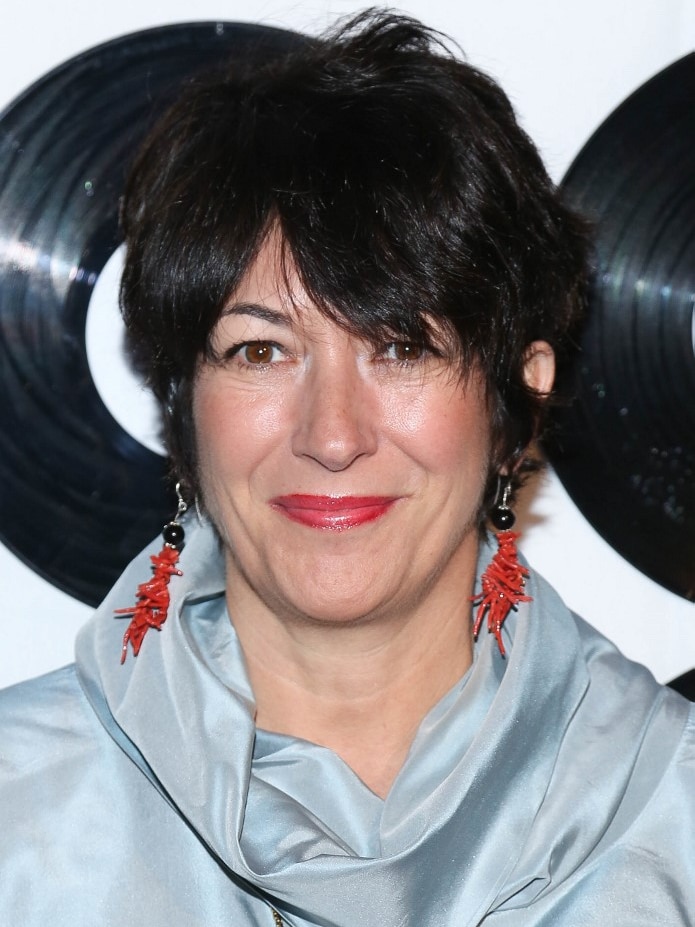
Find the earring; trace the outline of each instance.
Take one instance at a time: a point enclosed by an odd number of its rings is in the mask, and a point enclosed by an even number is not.
[[[519,534],[510,530],[515,522],[515,517],[509,503],[512,492],[512,481],[507,477],[500,497],[499,487],[495,505],[490,514],[490,520],[499,532],[497,536],[498,549],[481,577],[482,591],[470,598],[473,604],[478,606],[474,622],[473,633],[476,640],[486,614],[488,633],[494,633],[501,655],[506,656],[501,634],[502,626],[510,611],[517,608],[519,602],[531,602],[531,597],[523,594],[525,581],[529,574],[528,569],[519,563],[517,550],[515,542]]]
[[[499,531],[505,531],[511,529],[516,521],[515,516],[509,504],[509,500],[512,492],[512,486],[511,479],[507,478],[503,486],[500,501],[500,485],[501,481],[498,476],[498,487],[496,500],[490,514],[490,519],[495,528]]]
[[[132,647],[133,655],[137,656],[146,633],[151,627],[159,630],[166,620],[170,598],[168,584],[172,575],[183,576],[182,571],[176,567],[180,552],[184,544],[185,532],[179,520],[187,510],[187,505],[181,494],[181,483],[176,483],[176,491],[178,502],[177,512],[173,519],[164,526],[162,534],[164,544],[159,553],[150,557],[153,567],[153,575],[151,579],[139,585],[136,594],[137,603],[133,607],[115,610],[115,615],[133,615],[123,638],[121,664],[126,661],[128,644]]]

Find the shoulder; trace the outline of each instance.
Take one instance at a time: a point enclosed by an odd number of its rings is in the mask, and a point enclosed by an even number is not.
[[[0,755],[0,784],[6,785],[9,776],[21,774],[22,770],[28,768],[35,772],[42,766],[48,771],[52,765],[64,763],[68,758],[93,751],[100,727],[79,683],[74,664],[43,676],[17,684],[0,692],[0,741],[3,746]]]
[[[0,712],[2,712],[2,721],[6,720],[7,709],[15,710],[21,706],[29,711],[34,707],[41,707],[48,699],[51,703],[56,696],[63,697],[74,697],[80,688],[77,679],[75,664],[70,664],[61,668],[40,676],[20,682],[0,690]]]
[[[695,705],[657,682],[648,669],[627,659],[613,644],[542,589],[545,604],[543,635],[553,632],[562,640],[559,647],[539,634],[536,645],[552,655],[538,662],[544,675],[542,683],[559,702],[573,683],[577,696],[560,727],[552,730],[539,719],[539,743],[553,741],[553,770],[515,874],[528,887],[517,898],[505,902],[503,909],[519,907],[533,895],[533,908],[553,923],[650,925],[655,923],[686,924],[681,913],[695,911]]]
[[[657,792],[661,781],[676,770],[695,775],[695,705],[676,692],[658,683],[646,667],[629,659],[612,643],[581,618],[573,616],[579,635],[580,649],[587,672],[587,688],[576,718],[583,730],[586,749],[595,748],[598,754],[621,759],[629,772],[629,782],[642,784],[645,801]],[[695,811],[695,790],[690,801]]]
[[[33,899],[32,874],[51,863],[64,870],[71,857],[70,845],[87,846],[96,827],[95,802],[106,793],[108,784],[106,773],[112,764],[113,746],[82,691],[74,665],[0,691],[0,799],[2,835],[0,842],[0,864],[3,874],[0,886],[0,911],[23,910],[24,897]],[[35,923],[27,918],[17,918],[14,922]]]
[[[618,729],[634,724],[636,737],[639,730],[643,749],[648,746],[651,731],[658,730],[662,748],[658,752],[664,756],[669,744],[674,758],[680,744],[685,743],[692,737],[695,706],[683,696],[658,682],[647,667],[628,658],[609,640],[584,620],[572,613],[579,637],[580,648],[588,675],[588,686],[586,696],[586,717],[591,721],[593,717],[599,718],[601,723]]]
[[[639,749],[630,765],[623,792],[613,796],[609,814],[603,822],[603,831],[581,866],[568,877],[559,894],[566,892],[566,903],[577,923],[591,924],[598,908],[602,913],[601,924],[610,910],[615,912],[607,918],[612,924],[650,927],[654,924],[691,925],[695,904],[695,707],[670,690],[663,690]],[[611,776],[607,768],[596,770],[592,788],[600,795],[603,789],[602,778]]]
[[[651,904],[656,898],[670,898],[670,905],[686,904],[689,909],[695,905],[695,705],[677,693],[657,683],[646,668],[631,661],[581,619],[576,618],[590,679],[583,705],[577,714],[576,754],[584,754],[578,762],[589,788],[577,783],[575,797],[584,794],[602,824],[588,853],[584,870],[595,891],[600,883],[610,893],[610,874],[632,877],[634,897]]]

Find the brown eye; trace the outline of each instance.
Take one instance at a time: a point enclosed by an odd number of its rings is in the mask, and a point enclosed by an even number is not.
[[[253,342],[244,346],[241,353],[244,361],[249,364],[254,365],[261,365],[270,363],[274,359],[275,345],[269,342]]]
[[[385,353],[387,358],[401,362],[411,362],[419,360],[424,353],[424,349],[422,345],[414,342],[399,341],[401,342],[393,342],[387,346]]]

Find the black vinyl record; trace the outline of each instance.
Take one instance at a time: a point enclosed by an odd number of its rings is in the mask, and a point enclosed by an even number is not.
[[[127,168],[141,139],[186,78],[238,56],[277,54],[301,40],[296,33],[248,24],[196,23],[162,27],[129,35],[87,51],[48,74],[19,97],[0,118],[0,540],[45,579],[86,603],[97,604],[129,560],[158,533],[176,509],[175,497],[167,490],[165,460],[139,443],[114,420],[96,390],[88,364],[84,331],[90,297],[102,268],[119,245],[118,204]]]
[[[695,600],[695,366],[694,343],[695,270],[695,53],[663,70],[629,97],[596,132],[573,163],[563,183],[571,202],[596,224],[597,254],[588,322],[570,384],[577,397],[571,409],[558,415],[556,435],[548,446],[549,456],[568,492],[590,523],[619,553],[653,580],[687,599]]]

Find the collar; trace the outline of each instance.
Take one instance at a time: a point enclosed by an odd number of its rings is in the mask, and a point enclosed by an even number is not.
[[[507,657],[502,659],[493,636],[482,634],[468,686],[492,687],[460,758],[443,780],[408,792],[409,800],[394,804],[389,816],[386,854],[368,858],[347,854],[344,847],[290,857],[279,870],[260,872],[244,854],[241,843],[254,746],[253,702],[237,640],[224,608],[212,601],[224,592],[223,560],[217,536],[209,524],[187,520],[187,541],[178,564],[184,576],[172,578],[170,613],[160,633],[148,632],[138,657],[120,664],[121,640],[126,625],[112,613],[130,603],[137,585],[148,575],[149,557],[162,543],[155,542],[133,561],[78,638],[77,655],[79,677],[102,723],[158,791],[184,817],[216,857],[252,891],[280,900],[288,923],[326,925],[349,922],[368,927],[407,923],[427,927],[472,925],[530,885],[541,891],[551,878],[545,862],[523,859],[524,848],[534,842],[530,834],[549,792],[559,757],[580,747],[575,735],[578,714],[590,687],[590,674],[579,627],[552,589],[532,574],[527,587],[533,605],[521,605],[505,622]],[[616,735],[614,769],[610,772],[611,794],[618,794],[629,772],[634,730]],[[483,570],[493,551],[484,544],[479,566]],[[634,724],[642,724],[644,713],[637,705]],[[441,878],[440,873],[456,873],[456,878]],[[546,840],[561,839],[550,832]]]

